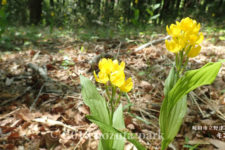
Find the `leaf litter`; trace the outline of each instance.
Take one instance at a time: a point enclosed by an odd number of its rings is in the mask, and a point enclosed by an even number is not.
[[[158,120],[160,107],[163,99],[163,91],[164,81],[168,73],[174,58],[172,54],[166,51],[164,42],[153,45],[138,51],[134,51],[138,46],[133,43],[116,40],[101,39],[91,42],[72,42],[71,40],[65,41],[63,45],[59,45],[56,41],[49,45],[41,43],[39,49],[35,49],[5,54],[2,55],[0,61],[0,102],[0,149],[13,149],[26,150],[30,149],[34,150],[39,149],[64,149],[68,150],[77,149],[93,150],[97,149],[98,137],[87,135],[98,135],[100,132],[97,127],[84,117],[90,113],[89,108],[83,104],[80,92],[81,88],[79,78],[80,74],[93,79],[94,64],[88,63],[95,57],[103,53],[115,56],[126,63],[126,75],[132,77],[134,84],[134,89],[128,94],[133,104],[130,111],[135,117],[131,117],[129,113],[125,111],[125,122],[127,130],[152,136],[148,139],[139,135],[139,140],[150,150],[156,149],[160,147],[160,141]],[[189,96],[188,101],[188,110],[181,129],[170,149],[174,147],[178,149],[182,149],[184,145],[194,145],[198,144],[198,149],[223,149],[225,142],[225,132],[224,117],[225,111],[224,107],[225,103],[225,64],[223,64],[219,74],[215,81],[212,85],[199,88],[192,93],[193,97]],[[200,55],[191,61],[190,69],[198,68],[210,61],[216,61],[225,59],[224,44],[214,45],[205,41]],[[45,70],[46,76],[51,80],[44,80],[39,71],[31,69],[26,65],[30,63],[34,64],[39,68]],[[136,149],[128,142],[125,147],[126,150]],[[37,100],[34,109],[29,109],[36,99]],[[122,103],[127,104],[126,100],[122,97]],[[203,127],[207,127],[211,129],[203,130]],[[160,34],[156,39],[163,38]],[[199,128],[198,130],[193,127]]]

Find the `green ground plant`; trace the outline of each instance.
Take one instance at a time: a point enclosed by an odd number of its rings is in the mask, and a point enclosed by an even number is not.
[[[84,102],[90,109],[90,115],[86,117],[92,122],[96,124],[101,129],[102,135],[98,146],[98,150],[124,150],[125,141],[126,139],[130,142],[134,144],[138,150],[146,150],[138,141],[136,135],[128,132],[126,132],[123,114],[123,107],[121,103],[120,104],[120,99],[123,93],[129,92],[133,88],[133,83],[131,78],[125,79],[124,69],[126,64],[123,61],[120,65],[117,60],[112,61],[111,59],[107,59],[103,58],[99,63],[99,67],[100,71],[97,76],[94,71],[94,75],[97,82],[104,84],[106,96],[107,101],[100,95],[95,86],[90,80],[83,76],[80,77],[82,88],[82,95]]]
[[[168,145],[173,141],[179,130],[186,112],[187,108],[187,94],[193,90],[201,86],[211,84],[216,77],[219,71],[221,66],[221,62],[214,63],[210,62],[199,69],[187,71],[186,70],[189,58],[197,56],[201,50],[201,46],[199,45],[203,40],[203,36],[201,32],[199,32],[200,28],[200,24],[195,21],[189,18],[185,18],[175,24],[170,25],[167,29],[168,34],[173,38],[169,41],[166,40],[166,46],[169,51],[173,52],[176,56],[176,60],[174,65],[171,69],[169,74],[165,82],[164,91],[165,98],[164,99],[161,107],[159,121],[162,138],[161,149],[163,150],[167,149]]]

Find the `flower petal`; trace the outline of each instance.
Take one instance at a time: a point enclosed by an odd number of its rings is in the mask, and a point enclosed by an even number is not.
[[[192,47],[188,54],[188,57],[192,57],[191,58],[195,57],[199,54],[201,50],[201,46],[199,45],[195,46],[192,46]]]
[[[133,88],[133,84],[132,79],[131,77],[127,79],[121,87],[119,87],[122,92],[128,92]]]

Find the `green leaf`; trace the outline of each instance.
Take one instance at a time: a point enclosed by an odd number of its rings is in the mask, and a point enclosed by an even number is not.
[[[169,74],[166,80],[165,81],[164,92],[165,98],[167,96],[169,92],[173,87],[176,83],[177,79],[175,67],[173,66],[171,69]]]
[[[113,127],[119,130],[120,129],[125,129],[125,126],[123,114],[123,108],[121,103],[115,112],[114,111],[113,120]]]
[[[173,88],[169,93],[169,108],[172,108],[183,96],[188,94],[191,91],[203,85],[207,85],[212,83],[215,79],[218,73],[221,66],[221,62],[216,62],[218,63],[209,63],[202,67],[202,68],[186,72],[184,76],[178,80],[176,84]]]
[[[105,138],[101,138],[100,142],[99,143],[98,150],[107,149],[123,150],[124,148],[125,142],[125,138],[120,135],[119,137],[115,136],[116,137],[112,137],[116,134],[112,134],[110,135],[111,137],[107,139]],[[113,120],[113,126],[114,128],[119,130],[120,129],[124,129],[125,127],[124,119],[123,114],[123,110],[122,105],[121,103],[115,112],[114,111]],[[106,130],[105,133],[103,131],[103,135],[104,134],[109,134]]]
[[[135,145],[138,150],[147,150],[137,141],[137,137],[133,134],[126,132],[124,132],[120,131],[113,127],[109,125],[103,123],[97,120],[92,116],[88,116],[88,119],[97,125],[102,129],[105,131],[107,131],[107,133],[111,133],[120,135],[125,138],[130,142]]]
[[[80,80],[82,87],[82,91],[81,91],[84,102],[90,109],[91,113],[91,117],[92,116],[97,119],[97,120],[102,122],[108,125],[110,124],[110,120],[109,111],[108,111],[105,99],[100,95],[95,86],[90,80],[83,76],[80,76]]]
[[[161,132],[163,134],[167,132],[165,130],[168,128],[163,126],[166,126],[168,123],[167,117],[168,113],[167,107],[168,105],[168,95],[170,91],[176,83],[177,79],[175,67],[174,65],[171,69],[167,78],[165,81],[164,89],[164,93],[165,99],[164,99],[160,110],[160,114],[159,121]]]
[[[211,84],[213,82],[217,75],[221,66],[221,62],[216,62],[218,63],[209,63],[199,69],[186,72],[184,76],[179,79],[173,87],[174,82],[176,77],[173,68],[172,68],[168,77],[166,80],[164,92],[165,94],[165,98],[161,107],[160,114],[159,122],[160,126],[160,130],[163,138],[162,145],[162,150],[166,149],[167,147],[172,141],[178,132],[180,127],[182,123],[183,118],[185,115],[187,107],[186,96],[189,92],[203,85]]]
[[[163,123],[160,123],[160,129],[162,129],[161,133],[163,138],[162,141],[162,147],[161,149],[163,150],[172,142],[174,138],[177,134],[179,130],[182,123],[184,117],[186,113],[187,107],[187,96],[184,96],[183,98],[176,103],[174,107],[170,111],[164,110],[164,115],[161,115],[160,113],[160,121],[163,121]],[[168,103],[163,103],[164,106],[168,105]]]
[[[160,3],[157,4],[156,3],[153,7],[153,10],[155,10],[159,8],[160,7]]]
[[[123,108],[121,103],[115,112],[114,111],[113,120],[113,127],[119,130],[125,129],[125,126],[123,114]],[[119,138],[117,137],[114,138],[113,145],[113,149],[118,150],[124,150],[125,140],[125,138],[121,136]]]
[[[152,20],[159,18],[160,14],[157,14],[153,16],[149,19]]]

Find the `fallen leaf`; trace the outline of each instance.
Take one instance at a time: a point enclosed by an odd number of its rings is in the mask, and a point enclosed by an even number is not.
[[[20,137],[19,132],[13,132],[8,136],[8,140],[18,140]]]

